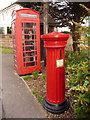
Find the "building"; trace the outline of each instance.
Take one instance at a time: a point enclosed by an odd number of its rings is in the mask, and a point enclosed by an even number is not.
[[[18,3],[14,2],[16,3],[14,3],[0,11],[0,33],[2,33],[6,35],[8,32],[8,27],[10,30],[11,26],[12,18],[12,14],[13,10],[17,10],[23,8],[23,6]],[[48,16],[48,21],[49,21],[48,25],[49,27],[48,32],[50,32],[54,31],[54,27],[55,27],[60,25],[49,15]],[[40,34],[42,35],[44,33],[43,26],[44,23],[43,18],[43,14],[40,14]],[[40,39],[40,43],[41,55],[41,60],[44,59],[44,52],[43,41],[44,40]],[[29,6],[27,7],[29,8],[31,7]],[[28,6],[24,6],[26,7]]]
[[[12,16],[12,12],[13,10],[17,10],[24,7],[20,6],[22,5],[17,4],[13,3],[15,4],[12,4],[9,6],[0,11],[0,33],[7,34],[7,29],[10,29],[11,27]]]
[[[7,30],[11,28],[12,14],[13,10],[17,10],[23,8],[23,6],[17,3],[14,3],[9,6],[0,11],[0,33],[7,34]],[[49,32],[53,31],[54,27],[58,25],[58,24],[52,17],[48,15],[49,23],[48,22],[49,28]],[[40,21],[41,25],[40,23],[41,27],[40,25],[41,30],[41,34],[43,34],[43,15],[40,15]]]

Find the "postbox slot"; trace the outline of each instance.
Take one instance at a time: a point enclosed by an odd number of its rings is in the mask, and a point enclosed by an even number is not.
[[[60,58],[62,58],[62,50],[60,50]]]

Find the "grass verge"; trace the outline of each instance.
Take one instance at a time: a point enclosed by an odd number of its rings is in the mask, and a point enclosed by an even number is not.
[[[2,54],[13,54],[13,49],[11,48],[4,47],[0,46],[0,51],[2,51]]]

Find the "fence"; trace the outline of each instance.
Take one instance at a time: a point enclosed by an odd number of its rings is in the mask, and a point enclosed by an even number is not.
[[[13,48],[11,47],[13,47],[12,42],[12,35],[10,34],[6,35],[0,34],[0,46],[7,47]]]
[[[12,40],[12,35],[10,34],[5,35],[1,34],[0,35],[0,46],[7,47],[13,48],[11,47],[13,47]],[[73,37],[70,37],[67,42],[67,46],[66,46],[65,50],[68,50],[66,51],[71,50],[69,51],[73,50],[72,43],[73,45],[72,38]],[[43,47],[41,43],[41,53],[43,51]]]

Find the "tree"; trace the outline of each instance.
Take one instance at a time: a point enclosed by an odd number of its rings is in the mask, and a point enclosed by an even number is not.
[[[49,10],[50,8],[50,13],[53,17],[54,19],[58,21],[61,27],[64,27],[69,26],[70,30],[71,29],[73,41],[73,47],[74,51],[78,51],[79,50],[78,45],[78,43],[76,42],[80,37],[79,33],[76,33],[76,32],[78,28],[72,21],[73,19],[74,21],[79,23],[79,22],[83,23],[83,18],[88,15],[88,12],[80,6],[81,3],[89,8],[90,8],[90,4],[89,4],[90,2],[71,2],[66,1],[62,2],[50,3],[50,7]]]
[[[82,4],[89,8],[90,8],[90,2],[69,2],[65,0],[62,1],[64,2],[61,2],[57,0],[57,2],[53,2],[53,0],[52,0],[48,3],[49,5],[49,12],[48,14],[53,17],[55,21],[61,25],[58,26],[63,27],[69,26],[70,30],[71,29],[73,41],[73,47],[74,51],[78,51],[79,50],[77,40],[78,40],[80,36],[79,33],[76,33],[77,28],[78,29],[76,25],[71,21],[74,20],[74,21],[79,23],[79,22],[83,23],[83,17],[87,16],[88,14],[88,12],[79,5]],[[34,2],[26,3],[28,2],[23,3],[25,2],[20,2],[21,5],[25,7],[28,7],[37,11],[41,14],[43,14],[43,2]]]
[[[77,32],[82,33],[86,34],[85,35],[85,38],[77,40],[81,43],[79,47],[81,48],[79,57],[78,54],[76,52],[72,52],[71,50],[71,53],[67,51],[68,55],[67,53],[67,58],[68,58],[66,70],[68,74],[68,76],[67,76],[69,80],[68,82],[67,80],[67,86],[70,88],[68,92],[69,92],[70,96],[74,96],[72,98],[72,105],[76,114],[76,117],[80,119],[82,118],[83,119],[89,119],[90,117],[90,52],[89,54],[90,48],[90,25],[88,26],[83,26],[79,23],[73,21],[73,22],[76,26],[80,27]],[[84,8],[89,14],[90,17],[90,9],[85,6],[81,4],[82,8]],[[87,20],[90,20],[90,18],[87,18]],[[72,67],[71,65],[72,63]]]

